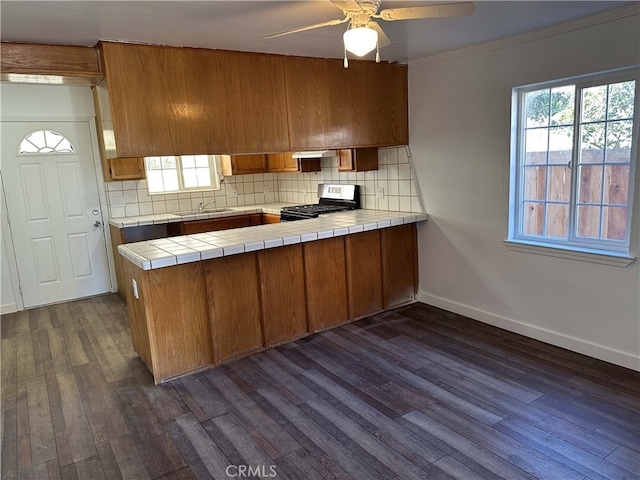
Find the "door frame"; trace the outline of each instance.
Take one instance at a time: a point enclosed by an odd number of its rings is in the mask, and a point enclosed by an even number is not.
[[[103,216],[103,235],[107,257],[107,263],[112,294],[117,291],[117,286],[113,254],[111,246],[111,238],[109,225],[107,197],[101,160],[101,154],[97,139],[98,134],[95,116],[81,115],[66,116],[62,115],[43,115],[39,116],[27,115],[3,114],[0,118],[0,122],[80,122],[89,124],[91,145],[94,160],[93,165],[95,171],[100,208],[102,212],[107,212]],[[2,194],[2,219],[1,228],[2,240],[5,244],[9,264],[9,268],[17,312],[25,309],[22,295],[20,291],[20,281],[14,247],[13,237],[10,225],[7,220],[7,208],[4,195],[4,186],[0,190]],[[0,180],[5,180],[0,174]]]

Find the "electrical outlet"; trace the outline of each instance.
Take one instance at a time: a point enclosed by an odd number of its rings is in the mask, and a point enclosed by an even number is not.
[[[381,188],[376,188],[375,193],[376,191],[376,198],[379,199],[384,199],[384,188],[380,187]]]
[[[113,207],[124,207],[125,205],[125,198],[123,197],[112,197],[114,198],[110,198],[110,206]]]

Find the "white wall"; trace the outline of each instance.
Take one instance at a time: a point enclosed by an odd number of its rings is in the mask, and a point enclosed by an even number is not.
[[[618,11],[620,18],[603,15],[591,19],[591,25],[580,21],[480,47],[410,62],[409,67],[410,114],[410,141],[417,178],[430,219],[419,231],[420,277],[420,299],[425,302],[538,339],[617,364],[640,370],[640,259],[625,268],[509,251],[502,242],[507,236],[509,191],[510,96],[512,87],[640,63],[639,15],[637,7]],[[640,172],[637,168],[632,242],[636,252],[640,232]]]

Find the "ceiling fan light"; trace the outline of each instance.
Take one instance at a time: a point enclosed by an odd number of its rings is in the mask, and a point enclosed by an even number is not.
[[[373,51],[376,47],[378,39],[378,35],[376,31],[366,26],[364,27],[360,27],[352,28],[346,31],[343,36],[345,49],[357,56],[361,57]]]

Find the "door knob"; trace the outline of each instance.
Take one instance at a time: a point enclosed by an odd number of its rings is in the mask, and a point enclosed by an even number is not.
[[[94,220],[94,226],[96,227],[100,227],[102,225],[101,222],[96,220],[95,222]]]

